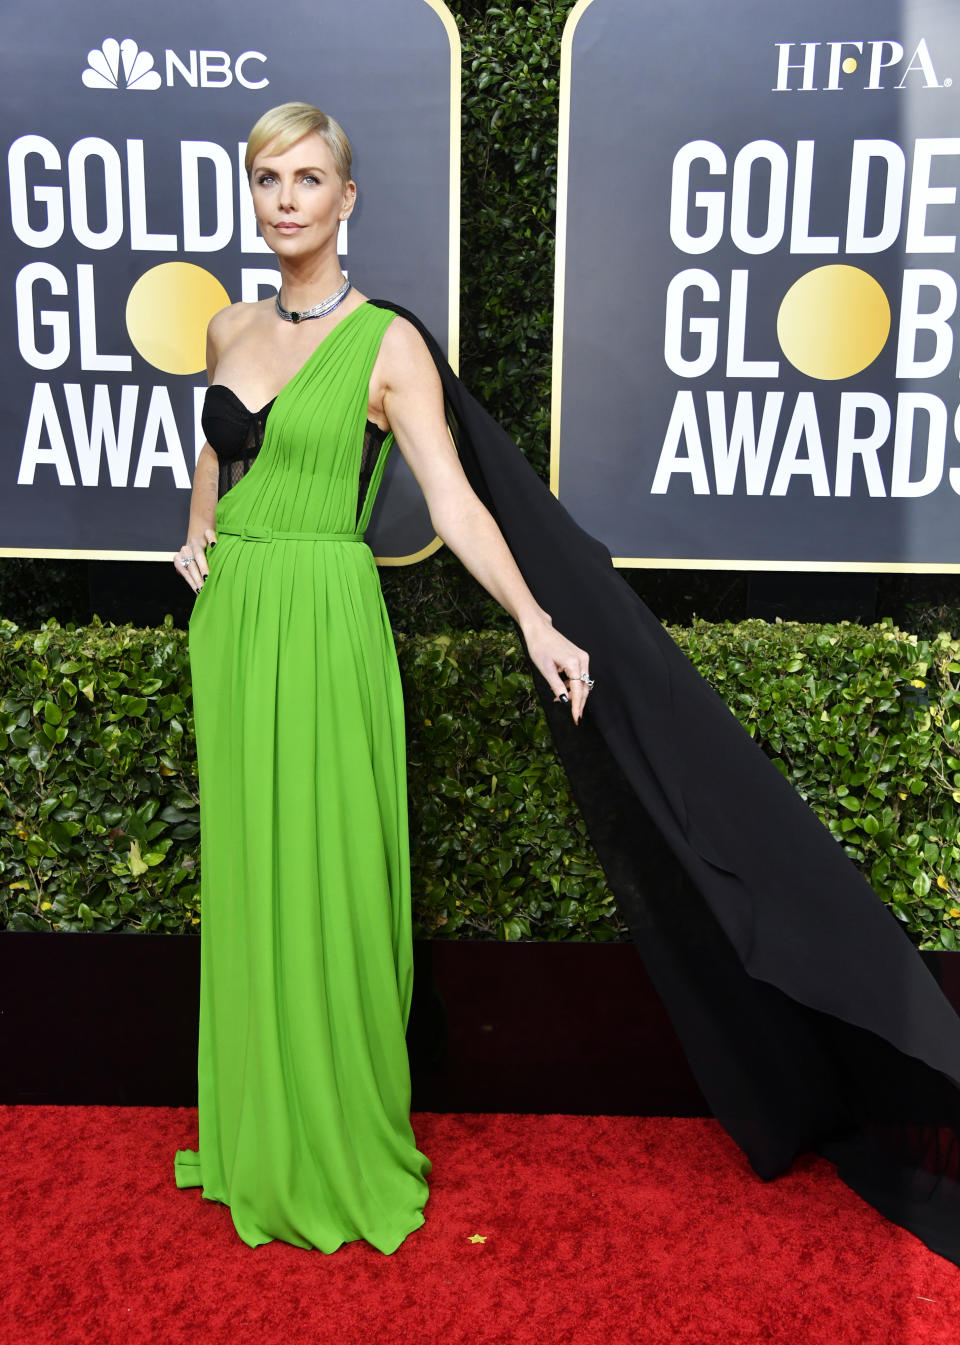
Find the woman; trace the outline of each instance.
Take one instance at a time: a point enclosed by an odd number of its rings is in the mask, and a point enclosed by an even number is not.
[[[177,1185],[203,1185],[204,1196],[228,1204],[240,1236],[252,1246],[275,1238],[328,1251],[359,1237],[390,1253],[422,1222],[430,1161],[416,1149],[409,1119],[410,1079],[404,1038],[413,984],[402,699],[395,653],[372,554],[362,540],[391,441],[403,452],[426,498],[434,529],[520,625],[531,661],[578,724],[590,686],[588,653],[558,632],[531,593],[492,517],[467,482],[448,434],[440,378],[423,338],[409,321],[370,303],[340,273],[336,233],[356,202],[348,141],[337,123],[309,105],[288,103],[265,114],[250,133],[246,163],[259,228],[280,263],[278,299],[236,304],[216,314],[208,329],[207,441],[197,461],[187,539],[175,562],[198,596],[189,628],[201,794],[203,920],[199,1070],[199,1149],[176,1154]],[[218,503],[224,466],[255,455],[252,465]]]
[[[206,447],[197,466],[189,539],[176,561],[198,594],[190,632],[202,801],[203,913],[200,1061],[200,1151],[177,1154],[177,1182],[229,1203],[240,1234],[251,1242],[275,1237],[328,1250],[358,1235],[389,1251],[421,1221],[429,1161],[415,1149],[408,1122],[409,1080],[402,1030],[410,1005],[410,956],[401,703],[393,653],[370,552],[347,539],[363,532],[392,434],[423,485],[436,529],[522,626],[550,728],[612,889],[712,1109],[764,1179],[778,1175],[805,1149],[828,1157],[852,1189],[946,1257],[960,1264],[960,1021],[906,936],[846,855],[613,568],[607,550],[573,523],[503,431],[464,389],[420,320],[391,304],[338,293],[334,233],[355,199],[344,141],[317,110],[288,104],[257,123],[247,151],[257,215],[282,268],[280,304],[235,305],[212,322],[207,434],[252,467],[217,505],[216,456]],[[283,316],[327,294],[329,311],[304,330]],[[602,683],[583,719],[591,661]],[[470,492],[447,445],[450,429]],[[333,178],[318,136],[340,168]],[[220,492],[233,478],[220,462]]]

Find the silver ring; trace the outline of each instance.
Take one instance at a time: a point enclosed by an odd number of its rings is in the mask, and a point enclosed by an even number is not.
[[[585,684],[588,690],[592,689],[595,684],[595,680],[590,678],[586,672],[582,672],[576,680],[579,680]]]
[[[186,569],[190,564],[194,562],[195,557],[186,558],[182,556],[178,558],[181,565]]]

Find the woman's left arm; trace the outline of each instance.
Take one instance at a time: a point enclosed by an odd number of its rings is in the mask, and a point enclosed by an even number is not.
[[[553,628],[551,617],[539,606],[523,578],[495,520],[472,489],[464,473],[446,426],[441,382],[431,356],[418,331],[399,316],[388,327],[374,371],[374,383],[380,390],[383,409],[397,443],[423,492],[435,532],[520,626],[531,660],[547,680],[557,699],[567,699],[568,693],[560,674],[570,679],[569,696],[573,720],[579,723],[589,688],[580,678],[589,671],[589,655]]]

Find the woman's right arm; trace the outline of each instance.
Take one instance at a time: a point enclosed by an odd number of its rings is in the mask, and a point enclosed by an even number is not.
[[[177,570],[195,592],[199,592],[209,572],[206,556],[206,546],[216,542],[215,526],[215,512],[218,498],[219,462],[215,452],[206,441],[197,460],[193,481],[187,540],[173,559]],[[208,384],[212,382],[218,359],[217,336],[218,323],[216,314],[207,328],[206,357]]]
[[[214,518],[218,495],[219,466],[216,454],[208,443],[204,443],[194,471],[187,539],[175,559],[177,568],[195,592],[199,591],[209,572],[205,553],[207,545],[215,542]],[[187,564],[182,563],[191,558],[193,563]]]

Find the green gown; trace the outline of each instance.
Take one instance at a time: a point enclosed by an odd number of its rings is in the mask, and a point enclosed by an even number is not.
[[[202,920],[198,1076],[199,1148],[175,1153],[175,1182],[229,1206],[237,1233],[251,1247],[274,1239],[327,1252],[358,1238],[389,1254],[423,1221],[431,1161],[417,1149],[410,1121],[410,1072],[405,1039],[413,979],[403,706],[398,664],[373,555],[362,539],[393,437],[383,441],[359,521],[356,516],[370,373],[393,313],[364,302],[339,322],[272,403],[261,448],[248,472],[217,504],[217,545],[208,551],[210,574],[194,603],[189,632],[201,801]]]

